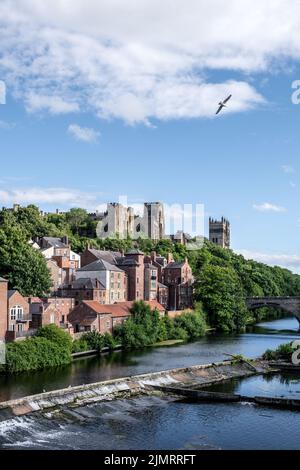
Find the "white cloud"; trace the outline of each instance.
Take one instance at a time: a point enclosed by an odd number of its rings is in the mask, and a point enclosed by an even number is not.
[[[79,107],[77,103],[68,102],[58,96],[53,96],[41,95],[34,93],[30,93],[26,99],[26,109],[30,112],[35,112],[46,111],[53,115],[61,114],[65,114],[73,112],[79,111]]]
[[[61,188],[53,188],[31,187],[32,188],[16,189],[4,189],[0,190],[0,204],[4,205],[16,203],[23,204],[52,205],[56,204],[65,207],[71,207],[78,206],[86,208],[93,208],[96,204],[98,194],[79,191],[75,189]]]
[[[260,204],[253,204],[253,209],[260,212],[278,212],[276,213],[282,212],[286,212],[286,208],[285,208],[281,206],[277,205],[267,202]]]
[[[292,166],[288,165],[282,165],[281,169],[282,169],[283,172],[287,174],[291,174],[295,173],[295,169]]]
[[[95,130],[91,128],[82,127],[76,124],[73,124],[68,127],[68,132],[77,140],[90,143],[94,143],[97,142],[100,136],[100,132]]]
[[[252,259],[256,261],[261,262],[273,266],[280,266],[291,270],[295,272],[300,272],[300,255],[288,254],[281,254],[275,253],[277,254],[264,253],[242,249],[240,250],[236,250],[239,254],[243,255],[247,259]]]
[[[231,70],[252,73],[271,70],[274,66],[279,67],[288,58],[300,59],[299,31],[300,27],[300,4],[292,1],[288,8],[283,0],[276,0],[272,3],[266,0],[215,0],[189,0],[188,4],[180,0],[127,0],[88,0],[62,0],[55,2],[48,0],[0,0],[1,27],[0,32],[1,47],[0,70],[14,95],[25,102],[27,109],[32,112],[47,111],[54,114],[88,110],[105,119],[119,118],[131,124],[142,122],[149,125],[151,118],[162,120],[207,117],[214,117],[217,103],[229,93],[234,95],[230,105],[219,119],[228,113],[245,111],[265,102],[263,98],[245,79],[225,80],[220,83],[210,82],[210,69],[227,69],[229,78]]]

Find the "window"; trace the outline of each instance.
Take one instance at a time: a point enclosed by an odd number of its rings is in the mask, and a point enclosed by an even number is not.
[[[109,329],[110,327],[110,321],[106,321],[106,328]]]
[[[9,331],[15,331],[15,324],[10,324],[9,327]]]
[[[11,320],[21,320],[23,317],[23,308],[20,306],[14,306],[10,311],[10,316]]]
[[[56,315],[52,314],[50,316],[50,322],[51,324],[55,324],[55,316]]]
[[[20,332],[24,331],[24,325],[22,324],[18,324],[18,332]]]

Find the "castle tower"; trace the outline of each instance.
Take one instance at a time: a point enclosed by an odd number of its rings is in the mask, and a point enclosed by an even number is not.
[[[149,239],[157,241],[162,239],[165,234],[165,225],[164,208],[162,204],[158,202],[153,203],[144,203],[144,218],[146,223],[147,231],[147,235]]]
[[[209,241],[223,248],[230,248],[230,222],[226,219],[223,216],[221,220],[215,220],[211,218],[209,220]]]

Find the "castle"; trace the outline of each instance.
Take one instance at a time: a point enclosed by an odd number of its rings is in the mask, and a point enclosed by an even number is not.
[[[230,222],[222,216],[221,220],[217,220],[210,218],[209,221],[209,241],[223,248],[230,248]]]
[[[99,238],[106,238],[116,236],[121,239],[131,238],[135,239],[140,237],[143,238],[148,238],[155,241],[161,240],[165,235],[165,220],[163,203],[155,202],[144,203],[144,211],[142,216],[136,215],[132,207],[126,207],[119,203],[108,203],[106,212],[98,216],[99,223],[97,229],[97,234]]]

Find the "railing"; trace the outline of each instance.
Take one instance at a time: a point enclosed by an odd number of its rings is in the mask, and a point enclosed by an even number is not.
[[[18,338],[23,338],[30,337],[35,335],[37,331],[36,329],[30,329],[32,330],[22,331],[16,331],[11,333],[15,333],[15,337]]]
[[[31,321],[32,321],[32,315],[30,314],[26,314],[28,315],[23,315],[16,318],[16,322],[19,323],[25,323]]]

